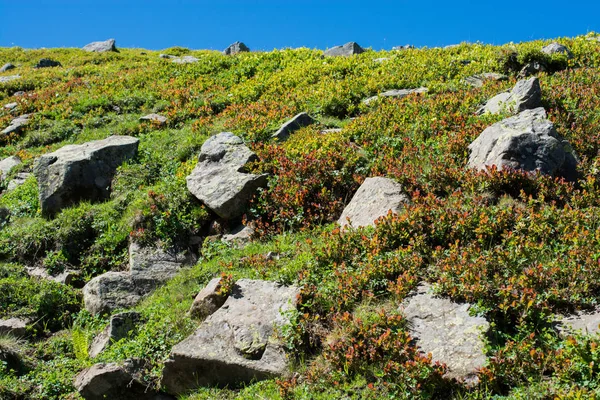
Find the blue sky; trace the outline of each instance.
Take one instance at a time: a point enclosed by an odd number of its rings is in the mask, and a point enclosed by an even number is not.
[[[542,1],[433,1],[429,0],[393,1],[372,0],[368,1],[251,1],[193,1],[173,0],[169,1],[61,0],[48,1],[34,0],[0,0],[0,47],[20,46],[27,48],[52,47],[80,47],[92,41],[116,38],[118,47],[140,47],[150,49],[161,49],[177,45],[197,49],[222,49],[236,40],[244,41],[251,49],[262,50],[289,47],[325,48],[351,41],[376,49],[389,49],[395,45],[439,46],[468,41],[478,41],[497,44],[563,36],[573,36],[591,31],[600,31],[600,0]]]

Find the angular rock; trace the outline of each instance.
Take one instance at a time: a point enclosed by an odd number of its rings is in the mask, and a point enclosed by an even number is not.
[[[128,136],[112,136],[106,139],[88,142],[80,145],[67,145],[54,152],[43,155],[35,161],[33,172],[37,179],[39,187],[39,195],[41,210],[44,215],[53,215],[64,207],[83,199],[95,201],[108,198],[112,181],[117,168],[124,162],[135,157],[138,147],[139,139]]]
[[[546,112],[542,107],[531,110],[526,110],[517,115],[499,122],[489,127],[476,139],[469,146],[470,154],[468,166],[475,169],[484,170],[494,164],[499,170],[509,168],[533,172],[538,171],[543,174],[554,176],[560,176],[568,180],[575,180],[577,176],[577,158],[569,143],[557,133],[552,123],[546,119]]]
[[[232,44],[226,48],[223,52],[224,55],[233,55],[238,54],[244,52],[248,52],[251,50],[243,43],[238,41]]]
[[[545,63],[536,61],[532,61],[524,66],[519,72],[518,77],[522,79],[528,77],[532,75],[536,75],[542,72],[548,72],[548,67]]]
[[[67,285],[73,284],[80,279],[80,275],[79,271],[71,270],[66,270],[61,273],[54,275],[49,274],[46,269],[39,267],[26,267],[27,272],[29,276],[53,281],[59,283]]]
[[[405,50],[414,49],[415,47],[416,46],[412,45],[406,44],[408,45],[396,46],[395,46],[391,49],[396,51]]]
[[[150,121],[160,124],[158,125],[163,125],[167,122],[167,118],[163,116],[158,114],[153,113],[140,117],[141,122],[142,121]]]
[[[227,296],[219,293],[221,286],[221,278],[214,278],[201,290],[195,298],[193,303],[189,311],[191,317],[199,319],[203,319],[209,316],[219,309],[223,305],[227,298]]]
[[[303,112],[298,114],[288,121],[282,125],[278,131],[271,136],[280,141],[284,141],[288,139],[294,132],[302,128],[309,126],[317,121],[305,112]]]
[[[13,80],[19,79],[22,76],[18,75],[12,75],[8,76],[0,77],[0,83],[4,83],[9,82]]]
[[[411,89],[389,90],[379,94],[380,95],[370,97],[362,101],[366,106],[380,98],[387,97],[391,97],[399,99],[403,98],[411,94],[415,93],[420,94],[428,92],[428,88],[422,87],[419,88]]]
[[[130,256],[129,265],[129,271],[115,272],[108,272],[92,279],[83,287],[83,295],[85,307],[91,314],[100,314],[109,312],[119,308],[129,308],[134,306],[144,298],[177,274],[184,264],[190,263],[190,259],[182,254],[171,254],[155,248],[141,248],[137,243],[131,243],[129,251]]]
[[[242,139],[229,132],[223,132],[208,139],[202,146],[198,164],[187,178],[187,187],[190,192],[221,218],[230,220],[242,216],[246,209],[248,202],[260,187],[266,186],[267,180],[266,175],[255,175],[246,172],[245,168],[247,164],[257,159],[256,155],[243,143]]]
[[[11,156],[0,161],[0,181],[4,181],[12,169],[13,168],[21,164],[22,162],[20,158],[16,156]]]
[[[4,320],[0,318],[0,334],[10,334],[13,336],[21,337],[26,335],[27,331],[27,327],[28,321],[18,318],[12,318]]]
[[[50,59],[43,58],[33,67],[38,69],[41,68],[57,67],[61,67],[62,66],[60,62]]]
[[[470,76],[462,80],[464,83],[470,85],[474,87],[482,87],[486,81],[490,80],[499,81],[504,81],[508,79],[506,75],[495,73],[484,73],[476,75]]]
[[[238,247],[242,247],[248,244],[252,239],[254,233],[254,229],[250,226],[240,225],[227,234],[223,235],[222,241],[233,244]]]
[[[299,291],[296,287],[288,287],[272,282],[243,279],[234,284],[232,292],[223,306],[207,318],[194,333],[182,342],[174,346],[169,359],[165,364],[161,386],[167,393],[178,395],[202,386],[227,386],[234,387],[251,382],[280,376],[288,371],[288,362],[282,344],[274,334],[276,330],[288,322],[285,312],[294,309]]]
[[[83,47],[83,50],[89,52],[95,52],[99,53],[108,52],[116,52],[117,50],[115,44],[115,39],[109,39],[105,41],[99,41],[90,43]]]
[[[176,57],[172,59],[173,64],[174,63],[181,64],[195,63],[199,61],[199,59],[195,57],[191,56],[184,56],[182,57]]]
[[[554,42],[546,46],[541,49],[541,52],[549,55],[558,54],[562,54],[566,55],[569,59],[574,57],[571,51],[565,46],[556,42]]]
[[[23,91],[18,91],[14,93],[13,96],[16,97],[24,96],[25,94],[25,92]]]
[[[426,354],[431,353],[434,361],[439,361],[446,364],[449,369],[445,377],[458,379],[469,383],[476,383],[478,379],[475,372],[486,364],[484,333],[489,329],[489,324],[484,317],[474,317],[469,314],[470,305],[455,303],[448,299],[434,297],[429,292],[429,286],[424,284],[419,286],[413,296],[407,298],[402,306],[403,312],[409,323],[411,334],[416,341],[416,345]]]
[[[379,58],[373,59],[373,62],[380,63],[384,62],[390,59],[386,57],[383,57]]]
[[[374,226],[375,221],[380,217],[387,215],[390,210],[394,213],[398,213],[410,200],[399,183],[391,179],[383,177],[372,177],[366,179],[357,191],[350,202],[345,208],[338,222],[343,227],[347,226],[349,218],[352,227]]]
[[[31,175],[31,173],[23,172],[21,172],[16,174],[14,178],[9,182],[7,187],[7,191],[11,191],[15,189],[19,186],[23,184]]]
[[[32,114],[25,114],[16,118],[11,121],[10,125],[0,132],[1,135],[8,135],[12,133],[20,133],[25,125],[27,125],[30,119],[31,115]]]
[[[3,73],[16,68],[12,63],[5,63],[0,69],[0,73]]]
[[[597,309],[591,312],[578,312],[572,315],[562,317],[558,321],[558,329],[562,338],[579,331],[589,335],[596,334],[600,329],[600,310]]]
[[[355,42],[349,42],[340,46],[336,46],[326,50],[324,53],[325,56],[350,56],[363,53],[365,50]]]
[[[484,106],[479,109],[477,113],[481,115],[485,113],[496,114],[503,112],[516,113],[529,109],[533,109],[541,106],[541,88],[538,78],[532,77],[531,79],[518,81],[510,92],[501,93],[489,100]]]
[[[109,325],[98,335],[94,339],[91,344],[88,353],[89,357],[94,358],[109,347],[113,343],[128,337],[136,328],[141,319],[141,315],[137,312],[132,311],[116,314],[111,317]]]
[[[4,109],[11,110],[15,109],[18,105],[18,103],[14,102],[10,102],[12,103],[7,103],[4,107]]]

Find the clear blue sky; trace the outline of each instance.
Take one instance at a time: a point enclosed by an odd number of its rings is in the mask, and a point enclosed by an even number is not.
[[[387,49],[397,45],[436,46],[452,44],[466,41],[498,44],[562,36],[573,36],[591,31],[600,31],[600,0],[570,0],[516,1],[512,0],[450,1],[413,0],[383,1],[378,0],[360,1],[252,1],[202,1],[105,0],[101,1],[77,0],[0,0],[0,47],[20,46],[27,48],[52,47],[80,47],[92,41],[115,38],[119,47],[140,47],[150,49],[161,49],[177,45],[197,49],[222,49],[236,40],[244,41],[251,49],[262,50],[289,47],[325,48],[354,40],[364,47]]]

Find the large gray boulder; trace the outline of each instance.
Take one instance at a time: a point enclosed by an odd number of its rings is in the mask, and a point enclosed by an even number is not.
[[[4,73],[5,72],[17,68],[11,63],[5,63],[0,69],[0,73]]]
[[[13,119],[9,125],[9,126],[0,132],[1,135],[8,135],[13,133],[17,134],[21,132],[26,125],[28,124],[32,114],[25,114]]]
[[[299,292],[298,288],[283,286],[273,282],[241,279],[233,287],[232,292],[222,307],[208,317],[192,335],[172,348],[170,358],[165,364],[161,386],[166,392],[176,395],[182,394],[201,386],[227,386],[234,387],[247,383],[281,376],[288,371],[288,361],[282,344],[275,334],[276,330],[288,322],[285,313],[296,306],[296,298]]]
[[[534,77],[529,79],[518,81],[510,92],[501,93],[491,99],[482,107],[478,110],[478,114],[483,114],[487,113],[494,114],[498,114],[502,112],[508,112],[514,114],[527,109],[533,109],[541,106],[541,100],[542,94],[540,84],[538,78]]]
[[[336,46],[326,50],[324,53],[325,56],[350,56],[360,54],[366,51],[355,42],[349,42],[345,44],[340,46]]]
[[[167,117],[154,113],[152,113],[147,115],[140,117],[140,121],[149,121],[157,124],[161,126],[166,124],[167,120],[168,120]]]
[[[223,52],[224,55],[233,55],[245,52],[249,52],[251,50],[243,43],[238,41],[232,44],[226,48]]]
[[[421,88],[409,89],[390,90],[380,93],[379,95],[370,97],[362,101],[366,105],[367,105],[381,98],[387,98],[389,97],[399,99],[403,98],[411,94],[420,94],[428,92],[428,88],[420,87]]]
[[[183,265],[188,264],[192,261],[187,255],[166,252],[156,248],[142,248],[136,243],[131,243],[129,250],[130,258],[128,271],[115,272],[111,271],[93,278],[83,287],[83,295],[85,307],[91,314],[100,314],[110,312],[116,309],[133,307],[145,297],[179,273]]]
[[[317,121],[305,112],[303,112],[298,114],[288,121],[281,126],[279,130],[272,135],[272,137],[280,141],[284,141],[288,139],[294,132],[302,128],[309,126]]]
[[[470,76],[463,79],[463,83],[475,87],[482,87],[486,81],[503,81],[509,79],[506,75],[495,73],[483,73],[479,74]]]
[[[248,202],[256,192],[258,188],[266,186],[267,182],[267,175],[257,175],[248,173],[245,168],[247,164],[257,159],[256,155],[244,144],[242,139],[229,132],[224,132],[210,138],[202,145],[198,164],[187,178],[187,186],[189,191],[220,217],[226,219],[233,219],[241,216],[246,210]]]
[[[480,136],[469,145],[470,154],[468,166],[475,169],[484,170],[494,164],[499,170],[509,168],[533,172],[538,171],[543,174],[563,177],[568,180],[575,180],[577,176],[577,158],[569,143],[557,133],[552,123],[547,119],[545,110],[541,107],[533,110],[526,110],[517,115],[494,124],[482,132]]]
[[[374,226],[375,222],[379,217],[386,216],[390,210],[394,213],[398,213],[410,200],[399,183],[391,179],[383,177],[372,177],[366,179],[357,191],[350,202],[345,208],[338,222],[343,227],[348,225],[348,218],[352,227]]]
[[[31,175],[31,173],[24,172],[20,172],[15,175],[13,179],[11,179],[7,186],[7,191],[11,191],[22,185]]]
[[[573,57],[573,55],[571,51],[565,46],[556,42],[554,42],[546,46],[541,49],[541,52],[549,55],[558,54],[562,54],[566,55],[569,59]]]
[[[448,368],[447,377],[461,380],[471,384],[477,382],[477,370],[485,365],[486,361],[484,336],[489,328],[489,323],[482,317],[471,316],[469,310],[471,306],[467,304],[458,304],[448,299],[435,297],[431,293],[428,285],[422,283],[412,295],[406,299],[401,308],[409,323],[411,335],[416,339],[416,344],[421,351],[426,354],[431,353],[434,361],[439,361],[446,364]]]
[[[4,181],[12,169],[13,168],[21,164],[22,162],[20,158],[16,156],[11,156],[0,161],[0,181]]]
[[[83,47],[83,50],[89,52],[103,53],[104,52],[116,52],[117,50],[115,44],[115,39],[109,39],[105,41],[99,41],[90,43]]]
[[[44,215],[53,215],[64,207],[83,199],[90,200],[99,200],[108,198],[112,181],[117,168],[126,161],[135,157],[140,139],[128,136],[112,136],[106,139],[89,142],[79,145],[67,145],[52,153],[46,154],[37,159],[33,168],[33,172],[37,179],[39,187],[39,195],[41,210]]]
[[[99,334],[94,339],[90,345],[88,353],[89,357],[94,358],[109,347],[112,343],[128,337],[130,334],[134,333],[141,319],[141,315],[134,311],[130,311],[113,315],[110,319],[109,325]]]

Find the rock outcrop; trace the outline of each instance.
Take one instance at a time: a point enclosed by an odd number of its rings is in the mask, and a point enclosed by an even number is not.
[[[116,52],[117,50],[115,44],[115,39],[109,39],[105,41],[99,41],[90,43],[83,47],[83,50],[89,52],[103,53],[106,52]]]
[[[251,226],[240,225],[235,228],[222,236],[222,241],[226,242],[238,247],[242,247],[246,245],[251,241],[255,231]]]
[[[279,141],[284,141],[288,139],[294,132],[302,128],[309,126],[317,121],[305,112],[303,112],[298,114],[288,121],[282,125],[278,131],[272,135],[272,138],[276,139]]]
[[[244,144],[242,139],[229,132],[224,132],[210,138],[202,145],[198,164],[187,178],[187,187],[190,192],[216,214],[223,219],[232,219],[240,217],[246,210],[248,202],[260,187],[266,186],[267,180],[266,175],[257,175],[249,173],[245,169],[247,164],[257,159],[256,155]]]
[[[241,279],[233,287],[232,292],[222,307],[204,320],[196,332],[182,342],[173,347],[170,358],[165,364],[161,386],[168,393],[176,395],[182,394],[201,386],[226,386],[235,387],[249,382],[281,376],[288,371],[288,360],[280,342],[274,334],[277,328],[287,323],[285,313],[295,307],[298,291],[297,287],[287,287],[271,282]]]
[[[491,99],[482,107],[478,110],[477,114],[486,114],[484,113],[497,114],[503,112],[508,112],[514,114],[529,109],[533,109],[541,106],[541,101],[542,93],[538,78],[533,77],[527,80],[522,80],[517,83],[510,92],[501,93]]]
[[[471,384],[476,383],[478,379],[476,375],[477,370],[485,365],[486,361],[484,336],[489,328],[489,323],[482,317],[471,316],[469,312],[470,305],[455,303],[448,299],[435,297],[429,293],[429,286],[424,284],[419,286],[413,295],[407,298],[401,308],[409,323],[411,335],[415,338],[416,344],[424,354],[432,353],[433,361],[439,361],[446,364],[448,368],[447,377],[461,380]]]
[[[543,174],[554,176],[560,176],[568,180],[575,180],[577,176],[577,159],[569,143],[558,135],[552,123],[546,119],[546,111],[542,108],[537,108],[533,110],[526,110],[515,116],[499,122],[489,127],[476,139],[469,146],[470,154],[468,166],[475,169],[483,170],[493,165],[500,169],[510,168],[532,172],[538,171]]]
[[[569,59],[574,57],[571,51],[565,46],[556,42],[554,42],[546,46],[541,49],[541,52],[549,55],[558,54],[562,54],[566,55]]]
[[[13,133],[18,134],[23,130],[24,126],[28,124],[32,114],[25,114],[13,119],[9,125],[9,126],[0,132],[1,135],[8,135]]]
[[[94,358],[108,348],[111,344],[127,337],[134,332],[141,319],[141,315],[138,312],[130,311],[113,315],[110,319],[109,325],[98,335],[94,339],[90,345],[88,353],[89,357]]]
[[[15,189],[19,186],[23,184],[31,175],[31,173],[25,172],[21,172],[16,174],[14,178],[10,180],[7,187],[7,191],[11,191]]]
[[[67,145],[54,152],[43,155],[35,161],[33,172],[39,183],[39,195],[41,210],[44,215],[52,216],[62,208],[83,199],[95,201],[105,199],[109,196],[111,183],[116,170],[122,163],[135,157],[138,147],[139,139],[128,136],[112,136],[106,139],[89,142],[79,145]]]
[[[224,55],[233,55],[245,52],[249,52],[251,50],[243,43],[238,41],[232,44],[226,48],[223,52]]]
[[[411,94],[420,94],[428,92],[428,88],[420,87],[421,88],[409,89],[391,90],[378,94],[380,95],[370,97],[362,101],[366,105],[367,105],[381,98],[386,98],[388,97],[400,99],[405,97]]]
[[[33,67],[37,69],[53,67],[60,67],[63,65],[59,62],[51,59],[43,58]]]
[[[375,221],[380,217],[387,215],[389,211],[396,213],[400,211],[410,200],[400,184],[391,179],[383,177],[372,177],[366,179],[357,191],[350,202],[346,207],[338,221],[342,227],[347,226],[349,218],[352,227],[374,226]]]
[[[462,79],[464,83],[474,87],[482,87],[486,81],[503,81],[509,79],[506,75],[495,73],[483,73],[475,75]]]
[[[336,46],[326,50],[324,53],[324,56],[350,56],[360,54],[365,52],[365,50],[355,42],[349,42],[340,46]]]
[[[4,181],[12,169],[13,168],[21,164],[22,162],[20,158],[16,156],[11,156],[0,161],[0,181]]]

